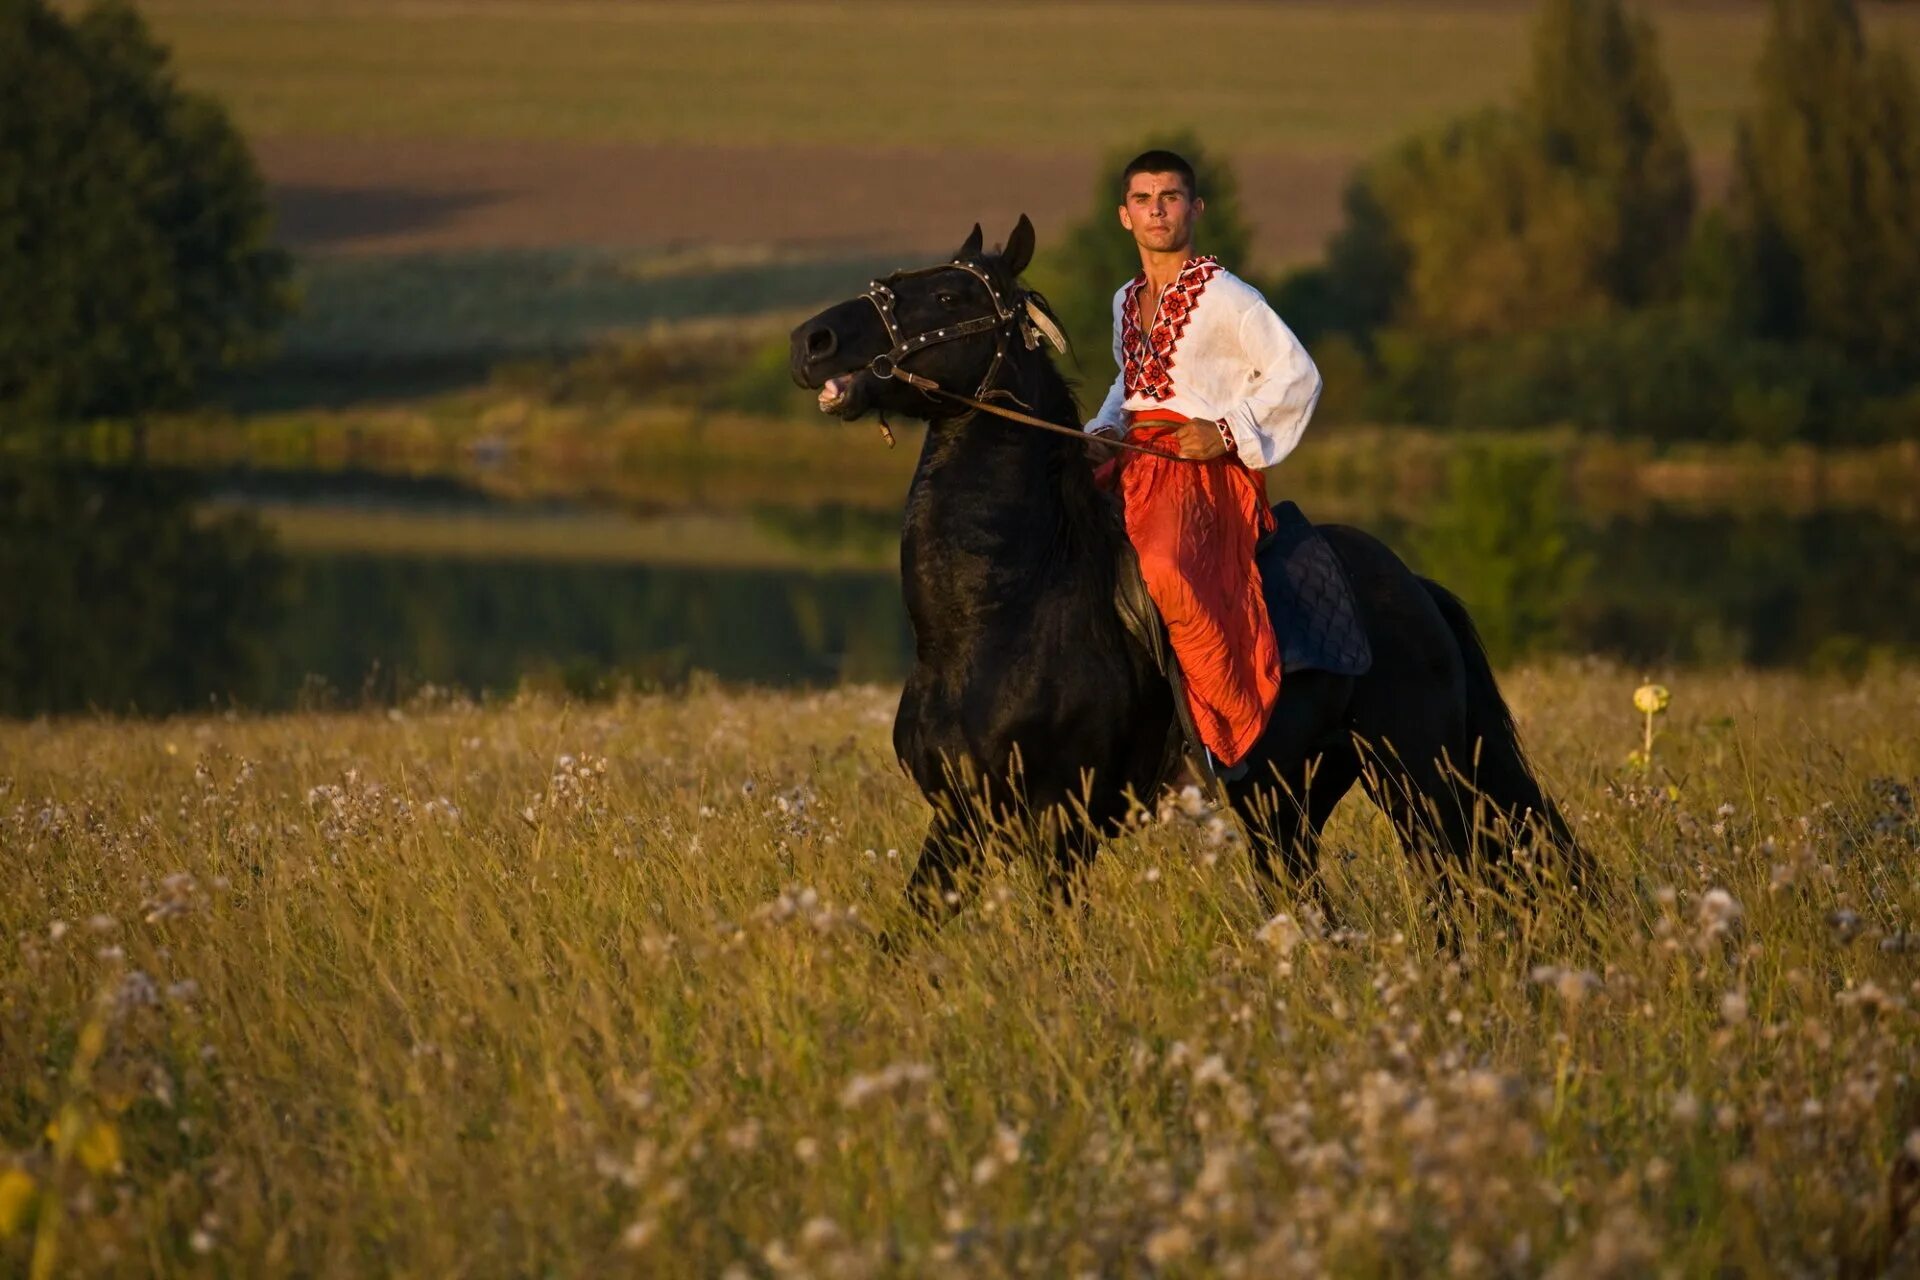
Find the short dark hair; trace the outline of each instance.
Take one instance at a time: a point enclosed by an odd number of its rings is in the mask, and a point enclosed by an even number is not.
[[[1125,166],[1119,181],[1119,198],[1123,204],[1133,176],[1142,173],[1174,173],[1182,178],[1190,198],[1197,198],[1199,194],[1194,170],[1186,159],[1173,151],[1162,149],[1150,149],[1137,156]]]

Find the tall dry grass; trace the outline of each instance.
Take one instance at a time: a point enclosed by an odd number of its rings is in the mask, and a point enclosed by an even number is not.
[[[1234,828],[1181,802],[1105,853],[1076,914],[1051,916],[1028,869],[990,876],[974,911],[888,958],[869,934],[894,913],[923,807],[890,758],[890,693],[693,693],[588,706],[427,700],[396,713],[13,724],[0,729],[0,925],[0,1271],[10,1274],[1385,1275],[1829,1274],[1885,1261],[1888,1170],[1913,1132],[1919,835],[1913,795],[1920,671],[1885,672],[1856,685],[1755,674],[1679,675],[1647,773],[1621,763],[1642,738],[1629,672],[1569,663],[1517,672],[1508,682],[1528,736],[1605,872],[1597,904],[1548,903],[1526,928],[1477,903],[1462,906],[1460,953],[1437,947],[1421,878],[1358,804],[1336,815],[1327,857],[1339,928],[1260,909]]]

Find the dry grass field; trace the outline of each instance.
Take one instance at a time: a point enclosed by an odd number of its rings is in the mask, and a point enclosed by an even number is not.
[[[1266,268],[1313,256],[1339,215],[1338,194],[1351,163],[1409,131],[1512,93],[1524,70],[1529,5],[1505,0],[1143,6],[1109,3],[880,5],[742,0],[711,4],[501,0],[147,0],[141,6],[175,50],[185,82],[221,95],[259,149],[292,242],[301,247],[376,251],[706,241],[871,248],[937,248],[976,218],[1009,226],[1020,211],[1032,212],[1045,232],[1082,213],[1100,155],[1157,127],[1191,127],[1238,166]],[[1738,111],[1748,97],[1763,18],[1758,4],[1692,3],[1655,6],[1675,93],[1710,184],[1716,186]],[[1868,6],[1877,35],[1920,49],[1920,13],[1903,6]],[[1166,67],[1163,51],[1185,41],[1196,51]]]
[[[1462,907],[1460,952],[1437,947],[1422,882],[1363,807],[1337,814],[1327,856],[1338,927],[1258,905],[1235,828],[1176,798],[1102,858],[1078,912],[1049,916],[1023,866],[990,875],[973,911],[888,957],[872,941],[894,914],[923,810],[887,749],[891,692],[693,692],[570,706],[531,697],[484,707],[433,697],[391,712],[16,723],[0,727],[0,928],[0,1273],[35,1275],[1364,1275],[1561,1276],[1878,1274],[1906,1200],[1889,1201],[1889,1175],[1920,1160],[1914,1005],[1920,953],[1919,672],[1888,669],[1856,685],[1791,676],[1678,673],[1647,774],[1621,763],[1642,732],[1629,698],[1639,673],[1565,662],[1508,675],[1523,729],[1605,872],[1595,903],[1550,902],[1524,927],[1483,901]]]

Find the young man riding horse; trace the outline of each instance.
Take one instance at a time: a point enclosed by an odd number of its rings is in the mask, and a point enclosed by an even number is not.
[[[1280,690],[1281,658],[1254,563],[1255,543],[1274,526],[1259,471],[1285,459],[1303,434],[1320,394],[1321,378],[1306,350],[1257,291],[1209,256],[1194,256],[1194,232],[1206,208],[1189,162],[1173,152],[1153,149],[1135,158],[1122,173],[1119,221],[1135,240],[1143,270],[1113,298],[1115,381],[1086,430],[1097,436],[1122,437],[1206,466],[1180,465],[1128,452],[1118,457],[1127,531],[1183,672],[1188,709],[1205,748],[1223,770],[1238,765],[1262,735]]]
[[[1217,677],[1210,704],[1222,753],[1244,749],[1244,775],[1225,774],[1227,797],[1246,826],[1264,894],[1277,907],[1291,888],[1313,887],[1319,833],[1337,801],[1357,784],[1386,812],[1409,849],[1464,869],[1530,852],[1529,863],[1551,877],[1580,879],[1584,863],[1559,811],[1534,778],[1465,607],[1441,586],[1418,577],[1377,539],[1351,527],[1311,525],[1294,509],[1264,514],[1254,471],[1286,453],[1310,414],[1319,382],[1310,362],[1258,295],[1207,260],[1189,260],[1190,177],[1162,161],[1143,170],[1142,205],[1122,215],[1141,228],[1146,280],[1121,292],[1118,399],[1094,421],[1117,429],[1103,447],[1129,455],[1119,483],[1127,502],[1126,527],[1096,483],[1079,408],[1047,349],[1064,345],[1043,301],[1020,282],[1036,248],[1033,225],[1023,217],[998,252],[986,251],[979,227],[946,259],[888,276],[794,328],[790,371],[826,413],[847,421],[894,412],[929,424],[902,520],[901,573],[915,649],[894,725],[893,748],[933,809],[908,886],[910,899],[930,914],[953,908],[1004,832],[1038,855],[1056,892],[1070,896],[1079,871],[1167,777],[1176,703],[1152,627],[1138,626],[1136,541],[1175,593],[1161,607],[1188,625],[1190,662]],[[1337,596],[1367,641],[1363,662],[1319,643]],[[1259,627],[1241,583],[1265,581],[1288,675],[1277,700],[1272,621]],[[1299,563],[1327,570],[1316,591],[1285,593]],[[1251,540],[1271,519],[1280,527],[1254,572]]]

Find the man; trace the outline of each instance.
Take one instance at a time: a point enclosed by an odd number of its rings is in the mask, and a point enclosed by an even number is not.
[[[1254,545],[1272,525],[1260,471],[1281,461],[1295,447],[1318,401],[1322,379],[1304,348],[1257,291],[1209,257],[1194,255],[1194,232],[1206,208],[1189,163],[1173,152],[1155,149],[1135,158],[1122,173],[1119,219],[1138,247],[1143,271],[1114,296],[1114,358],[1120,373],[1087,430],[1192,460],[1184,463],[1122,451],[1118,465],[1128,533],[1184,674],[1190,711],[1204,745],[1223,769],[1236,766],[1260,738],[1279,692],[1281,662],[1253,562]]]

